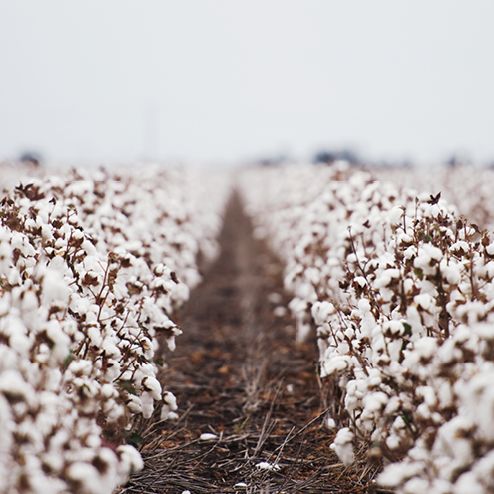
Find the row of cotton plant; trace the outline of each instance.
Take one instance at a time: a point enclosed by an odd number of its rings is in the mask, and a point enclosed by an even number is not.
[[[407,187],[420,191],[427,191],[442,190],[445,199],[456,206],[459,212],[481,227],[493,231],[494,227],[494,201],[491,191],[494,178],[494,170],[490,168],[464,165],[453,167],[439,166],[424,168],[418,166],[414,168],[376,169],[375,174],[379,178],[399,184],[407,184]]]
[[[174,309],[188,298],[189,289],[199,281],[198,258],[214,256],[222,194],[218,191],[218,199],[198,209],[193,195],[202,194],[198,180],[178,172],[144,169],[117,174],[103,171],[81,172],[32,180],[4,193],[0,213],[0,432],[0,492],[68,492],[109,493],[142,465],[140,454],[125,441],[137,416],[149,418],[159,405],[162,419],[175,418],[177,406],[173,393],[163,389],[157,378],[158,368],[156,361],[159,337],[173,350],[179,330],[170,318]]]
[[[301,172],[288,168],[275,171],[249,171],[240,179],[241,189],[261,235],[267,236],[286,264],[286,286],[295,295],[290,305],[298,322],[300,338],[312,327],[316,329],[320,353],[320,372],[329,394],[330,411],[325,423],[337,430],[332,447],[345,464],[353,463],[355,447],[366,445],[369,459],[383,461],[384,469],[378,480],[383,485],[404,493],[426,492],[443,493],[491,492],[494,488],[494,392],[491,385],[494,372],[494,246],[488,234],[458,216],[455,211],[436,194],[416,197],[414,193],[374,179],[366,173],[336,167],[316,195],[302,193],[313,186],[300,179]],[[320,170],[314,170],[314,180],[323,180]]]

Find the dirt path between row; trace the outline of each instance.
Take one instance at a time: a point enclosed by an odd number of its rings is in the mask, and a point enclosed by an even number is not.
[[[145,469],[133,477],[123,492],[130,493],[181,493],[188,490],[191,494],[210,493],[355,493],[372,492],[370,470],[344,469],[329,448],[332,436],[322,425],[323,409],[315,370],[316,350],[314,342],[296,345],[291,316],[281,313],[289,300],[282,288],[282,270],[280,264],[263,243],[254,239],[250,222],[244,213],[238,196],[234,195],[227,210],[224,227],[220,237],[221,255],[207,271],[203,282],[192,294],[189,302],[177,317],[184,334],[178,338],[176,351],[166,357],[170,367],[164,372],[163,380],[179,399],[180,419],[173,423],[154,424],[143,431],[141,448],[145,462]],[[215,434],[218,438],[206,441],[198,440],[202,433]],[[271,470],[260,468],[261,461],[278,466]]]

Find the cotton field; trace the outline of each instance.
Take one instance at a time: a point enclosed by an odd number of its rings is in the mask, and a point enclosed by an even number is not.
[[[39,170],[7,167],[3,176],[0,221],[0,493],[221,492],[335,492],[376,492],[451,494],[494,492],[494,238],[491,233],[494,207],[487,189],[492,177],[489,169],[475,175],[463,167],[422,177],[405,170],[386,171],[357,169],[339,161],[330,166],[298,165],[241,168],[235,173],[144,165],[107,169]],[[481,192],[461,195],[461,186]],[[323,474],[331,466],[338,476]]]

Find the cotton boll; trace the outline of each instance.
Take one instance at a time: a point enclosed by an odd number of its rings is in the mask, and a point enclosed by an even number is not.
[[[337,372],[340,372],[348,368],[351,362],[350,357],[343,355],[336,356],[332,355],[328,355],[320,362],[321,370],[321,377],[326,377],[331,375]]]
[[[352,432],[347,428],[341,428],[337,433],[333,442],[330,447],[334,450],[338,457],[342,462],[346,466],[351,465],[354,460],[354,455],[352,442],[354,437]]]
[[[455,482],[454,487],[453,494],[477,494],[481,493],[486,492],[480,480],[476,477],[474,473],[470,472],[466,472],[459,476],[458,480]]]
[[[416,477],[409,480],[404,484],[403,489],[403,494],[416,494],[420,492],[424,493],[429,491],[430,487],[430,483],[427,479],[421,478]],[[440,494],[447,494],[445,493],[437,493]]]
[[[57,270],[47,269],[44,275],[42,286],[42,301],[43,305],[48,306],[55,305],[61,307],[66,307],[68,303],[71,291],[64,279],[63,275]]]
[[[379,474],[378,479],[378,484],[384,487],[392,488],[396,487],[408,479],[412,478],[421,473],[421,465],[403,462],[399,463],[393,463],[385,467],[382,473]]]
[[[75,482],[82,487],[81,491],[90,494],[96,494],[100,493],[99,473],[95,467],[88,463],[78,462],[74,462],[67,468],[67,476],[71,481]]]
[[[389,216],[388,216],[390,224],[396,224],[400,222],[401,222],[403,214],[403,209],[400,207],[393,207],[389,212]]]
[[[59,322],[55,320],[51,320],[46,323],[46,332],[47,336],[53,344],[52,353],[57,362],[62,362],[66,358],[69,353],[70,338],[64,333],[62,328]]]
[[[86,333],[92,345],[96,347],[100,347],[102,343],[102,336],[98,327],[99,326],[93,325],[89,325],[86,330]]]
[[[488,255],[493,256],[494,256],[494,242],[488,245],[487,245],[485,249]]]
[[[414,298],[414,302],[421,308],[425,310],[427,310],[431,309],[434,303],[432,296],[428,294],[424,293],[423,294],[417,295]]]
[[[146,376],[142,381],[141,385],[146,391],[150,392],[154,400],[160,400],[161,398],[161,386],[157,379],[151,376]]]
[[[453,264],[445,264],[441,263],[441,271],[447,281],[451,285],[456,285],[460,282],[461,276],[460,270],[458,266]]]
[[[312,306],[311,312],[315,322],[318,326],[326,322],[330,314],[334,314],[335,310],[334,305],[328,302],[324,301],[322,302],[315,302]]]
[[[147,419],[151,417],[153,413],[154,409],[154,401],[152,392],[144,391],[141,396],[142,416]]]
[[[135,473],[143,469],[144,465],[142,458],[139,452],[133,447],[129,445],[119,445],[116,450],[120,458],[124,467],[123,470],[125,472]]]
[[[325,425],[327,429],[331,430],[335,429],[336,425],[336,423],[334,419],[329,416],[328,415],[325,419],[324,424]]]
[[[142,400],[138,397],[134,395],[128,395],[126,405],[131,413],[135,414],[136,415],[143,413],[143,407]],[[152,410],[151,413],[152,415]]]

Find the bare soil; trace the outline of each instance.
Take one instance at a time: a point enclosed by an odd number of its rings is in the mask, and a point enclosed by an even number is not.
[[[374,493],[373,480],[376,471],[363,461],[346,469],[329,448],[333,435],[323,426],[324,402],[316,371],[316,341],[296,345],[293,322],[289,314],[274,316],[275,307],[286,307],[289,299],[282,287],[282,266],[264,243],[254,238],[251,223],[244,213],[238,196],[234,195],[230,201],[220,239],[221,253],[216,262],[206,270],[203,283],[192,293],[190,301],[176,318],[184,334],[178,338],[176,351],[165,357],[169,365],[161,377],[165,386],[177,395],[181,416],[177,422],[146,422],[141,424],[140,446],[145,462],[145,470],[133,476],[122,493],[181,493],[188,490],[192,493]],[[280,470],[262,470],[257,465],[264,461],[278,465]],[[215,434],[217,439],[206,441],[198,440],[202,432]],[[234,487],[239,482],[247,485]]]

